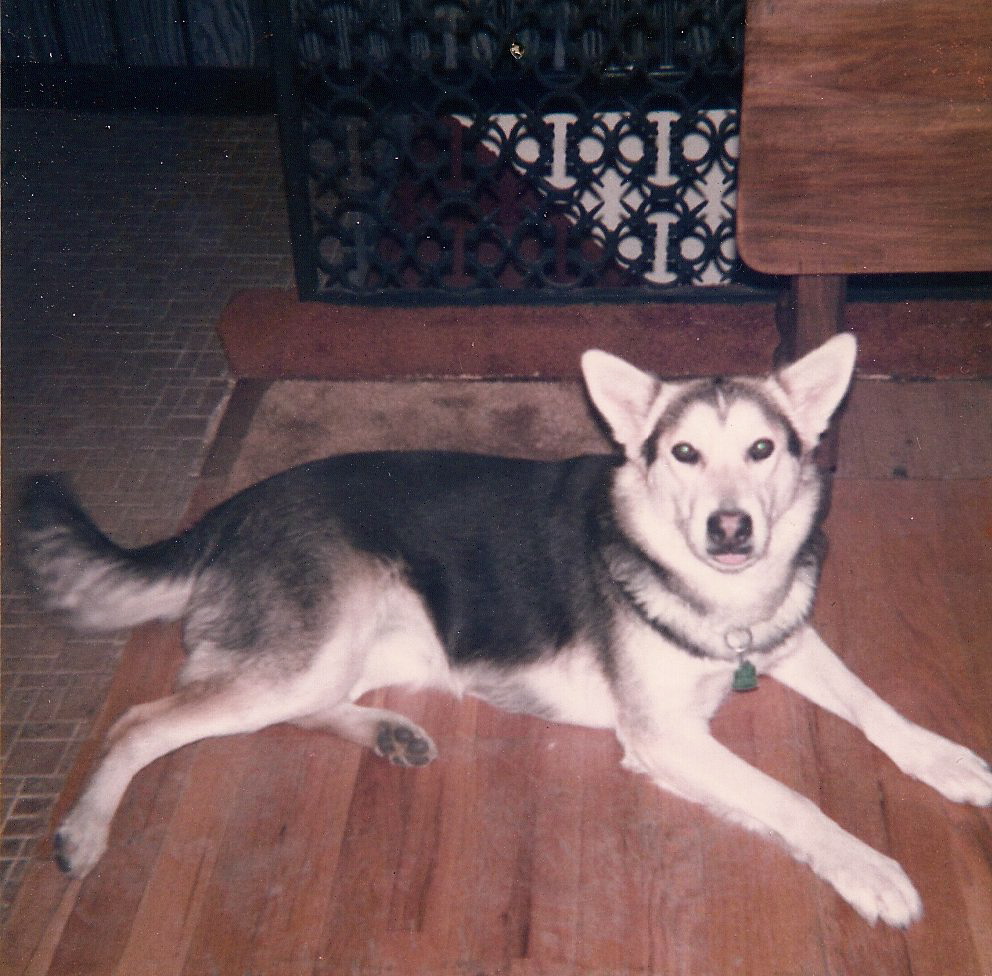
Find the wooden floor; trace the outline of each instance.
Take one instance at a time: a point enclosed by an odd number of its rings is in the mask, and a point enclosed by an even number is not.
[[[765,680],[757,693],[731,698],[714,723],[718,737],[746,759],[812,798],[844,827],[901,862],[923,895],[927,916],[906,933],[867,925],[826,886],[776,847],[722,822],[619,768],[620,749],[610,735],[498,712],[480,703],[390,691],[376,696],[429,728],[442,757],[423,770],[399,770],[338,739],[284,727],[195,745],[153,764],[136,778],[115,821],[110,851],[85,883],[66,881],[49,861],[39,860],[21,889],[4,944],[7,971],[52,976],[299,976],[606,976],[610,974],[802,976],[981,976],[992,973],[992,813],[953,805],[904,776],[853,730]],[[855,670],[909,717],[992,757],[992,479],[870,476],[857,458],[836,483],[828,530],[832,546],[815,615],[820,630]],[[181,658],[175,629],[149,626],[135,632],[100,723],[103,727],[128,704],[163,694]],[[222,458],[204,480],[197,504],[204,505],[225,492]],[[82,759],[66,803],[77,790],[95,747]]]

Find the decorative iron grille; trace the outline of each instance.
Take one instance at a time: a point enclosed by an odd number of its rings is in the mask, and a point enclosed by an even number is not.
[[[740,0],[297,0],[289,14],[282,0],[270,6],[276,40],[276,68],[298,281],[302,298],[364,301],[417,302],[652,294],[679,286],[739,283],[745,274],[735,254],[734,227],[743,18]]]

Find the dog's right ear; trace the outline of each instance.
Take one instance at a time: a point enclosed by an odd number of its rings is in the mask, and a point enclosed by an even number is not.
[[[590,398],[609,427],[616,442],[625,449],[628,457],[635,457],[647,432],[645,428],[648,414],[662,385],[658,379],[617,357],[599,350],[589,350],[583,354],[581,361],[582,371]]]

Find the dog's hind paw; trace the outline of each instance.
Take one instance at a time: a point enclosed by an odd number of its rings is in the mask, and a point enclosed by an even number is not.
[[[402,766],[424,766],[437,757],[437,749],[427,733],[415,725],[384,721],[379,725],[374,751],[394,764]]]
[[[107,832],[98,830],[80,830],[72,823],[73,819],[71,815],[53,837],[54,859],[61,872],[80,880],[89,873],[101,858],[107,847]]]

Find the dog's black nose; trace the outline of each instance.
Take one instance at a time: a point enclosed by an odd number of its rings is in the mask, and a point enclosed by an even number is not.
[[[720,510],[710,515],[707,521],[707,533],[709,541],[714,545],[723,546],[743,545],[751,538],[753,527],[751,516],[747,513],[739,510]]]

